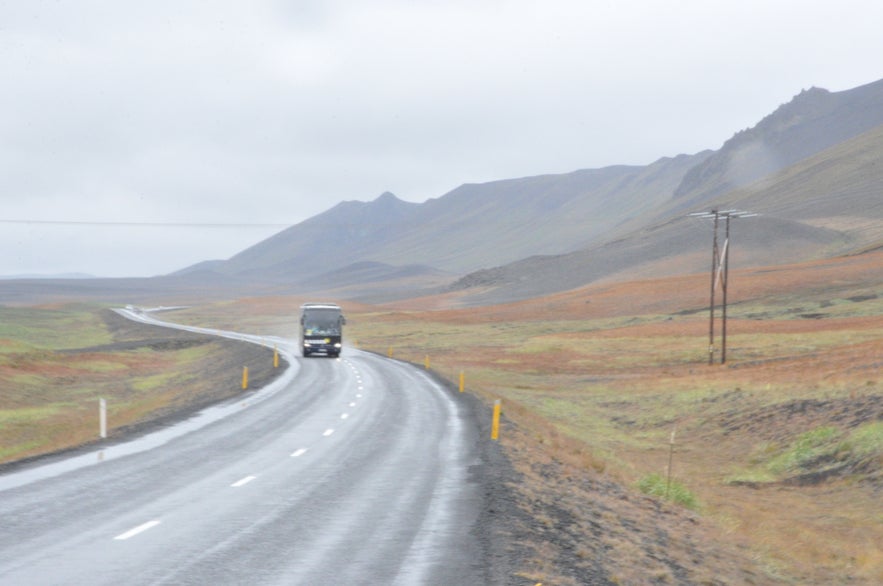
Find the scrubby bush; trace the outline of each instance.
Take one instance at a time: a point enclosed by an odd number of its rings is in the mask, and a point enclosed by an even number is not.
[[[668,481],[663,475],[654,473],[644,477],[638,482],[638,487],[643,493],[659,498],[666,499],[691,509],[696,509],[698,505],[695,495],[681,483],[675,480]]]

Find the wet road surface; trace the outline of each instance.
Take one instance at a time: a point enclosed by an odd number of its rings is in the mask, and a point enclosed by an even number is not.
[[[278,344],[293,365],[281,379],[269,387],[211,409],[182,424],[145,437],[51,463],[44,463],[0,475],[0,584],[485,584],[482,547],[476,529],[482,491],[469,473],[478,456],[469,415],[457,399],[418,368],[347,348],[340,359],[293,357],[293,343],[275,339],[263,343]]]

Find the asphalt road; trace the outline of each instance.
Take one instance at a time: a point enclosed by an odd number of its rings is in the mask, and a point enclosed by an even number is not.
[[[294,357],[292,344],[275,339],[293,365],[281,379],[269,387],[207,411],[187,422],[142,438],[0,475],[0,584],[30,585],[51,584],[479,584],[488,583],[478,523],[482,492],[469,470],[478,461],[476,434],[465,406],[418,368],[347,348],[340,359]]]

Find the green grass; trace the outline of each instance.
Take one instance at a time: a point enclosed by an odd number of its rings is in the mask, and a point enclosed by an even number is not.
[[[12,375],[8,378],[8,382],[12,385],[23,387],[39,387],[48,384],[49,380],[45,377],[40,375],[29,373],[17,373]]]
[[[105,373],[127,371],[127,366],[121,362],[116,362],[109,360],[96,359],[94,360],[79,360],[66,362],[67,367],[83,372],[100,373]]]
[[[75,351],[113,343],[113,336],[102,316],[104,309],[80,305],[49,309],[0,307],[0,404],[0,461],[7,461],[64,448],[94,438],[98,397],[106,397],[112,413],[120,413],[111,426],[125,425],[164,409],[174,402],[185,402],[195,394],[211,395],[212,390],[198,379],[200,369],[217,357],[220,346],[204,344],[173,350],[153,350],[143,347],[131,350]],[[146,329],[144,336],[164,335]]]
[[[769,461],[766,466],[771,473],[779,476],[789,474],[809,471],[816,467],[819,461],[838,461],[843,458],[842,449],[842,444],[838,441],[842,434],[837,428],[830,426],[824,426],[804,433],[799,436],[783,451]]]
[[[16,351],[21,351],[21,346],[29,346],[35,348],[56,350],[80,348],[110,343],[112,339],[95,307],[80,305],[71,305],[59,309],[15,308],[0,306],[0,340],[10,340]],[[9,346],[0,343],[0,353],[9,350],[1,350]]]
[[[8,459],[13,459],[20,454],[30,452],[39,449],[42,442],[39,440],[30,440],[30,441],[18,443],[13,445],[0,447],[0,462],[4,461]]]
[[[133,390],[142,393],[153,391],[165,388],[175,382],[179,380],[179,373],[175,372],[168,372],[166,373],[160,373],[152,376],[140,377],[136,380],[132,381],[130,385]]]
[[[847,441],[851,451],[857,456],[861,458],[876,457],[883,455],[883,422],[878,421],[872,423],[866,424],[855,429],[850,435]]]
[[[25,408],[0,410],[0,425],[9,425],[17,423],[35,421],[43,419],[47,419],[58,413],[62,406],[61,404],[52,404]]]
[[[645,494],[658,498],[670,501],[690,509],[694,510],[698,509],[698,501],[695,495],[680,482],[673,479],[669,482],[667,478],[660,474],[655,473],[642,477],[637,485],[639,490]]]
[[[860,426],[847,433],[833,426],[822,426],[800,434],[793,440],[784,445],[777,445],[769,442],[765,442],[756,446],[749,461],[750,467],[727,477],[726,482],[732,484],[747,483],[762,484],[775,482],[803,474],[819,473],[860,464],[864,461],[883,457],[883,422],[872,422]]]
[[[0,364],[3,364],[5,360],[9,360],[4,355],[16,354],[30,350],[33,347],[17,340],[0,338]]]

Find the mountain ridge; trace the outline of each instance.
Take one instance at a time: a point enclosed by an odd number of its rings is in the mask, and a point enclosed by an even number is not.
[[[212,267],[221,274],[255,277],[272,281],[312,280],[315,276],[361,261],[369,260],[395,265],[427,264],[446,272],[465,272],[485,266],[510,262],[535,253],[562,253],[601,239],[611,222],[623,222],[664,202],[689,168],[709,153],[704,153],[662,158],[647,166],[618,166],[462,185],[442,196],[419,203],[404,202],[388,191],[369,202],[347,201],[263,241]]]
[[[743,266],[778,265],[861,252],[883,246],[883,200],[874,187],[883,183],[883,124],[875,128],[750,185],[705,202],[716,209],[738,208],[760,213],[757,217],[733,220],[731,262]],[[711,227],[708,220],[699,220],[680,214],[646,226],[623,238],[563,255],[530,257],[513,263],[465,275],[451,285],[451,292],[477,288],[469,303],[512,301],[577,287],[597,280],[707,271]]]
[[[347,268],[365,262],[380,263],[392,279],[396,267],[426,266],[427,291],[437,291],[440,275],[449,273],[461,292],[467,283],[496,283],[475,298],[485,302],[557,291],[593,280],[634,273],[641,265],[648,270],[694,271],[703,266],[709,236],[683,218],[688,212],[737,206],[771,216],[754,222],[740,222],[739,232],[749,241],[738,248],[744,262],[792,262],[874,245],[876,234],[883,240],[878,203],[868,192],[880,178],[875,166],[883,156],[883,137],[874,131],[883,124],[883,80],[836,93],[815,87],[802,91],[748,129],[738,131],[717,150],[661,158],[645,166],[621,165],[463,185],[422,203],[404,202],[388,191],[369,202],[345,201],[226,260],[202,267],[236,279],[252,279],[296,291],[309,291],[331,281],[357,297],[362,271],[352,271],[347,285]],[[872,209],[871,219],[858,226],[865,207]],[[822,195],[812,185],[825,185],[835,196]],[[377,292],[378,281],[372,280],[372,290]]]
[[[742,187],[877,126],[883,123],[883,79],[875,82],[840,92],[833,92],[815,87],[803,90],[788,102],[781,105],[754,126],[736,133],[713,155],[690,171],[675,191],[675,199],[687,199],[689,203],[719,195],[724,192]]]

